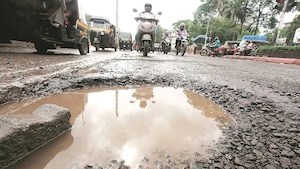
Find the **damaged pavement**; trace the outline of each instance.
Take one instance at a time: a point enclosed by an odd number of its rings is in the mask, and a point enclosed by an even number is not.
[[[61,50],[47,53],[47,55],[37,55],[32,48],[13,47],[1,46],[0,50],[1,76],[0,89],[0,103],[4,104],[34,98],[42,97],[57,93],[97,87],[114,87],[163,86],[179,87],[189,90],[209,98],[231,115],[236,122],[228,125],[223,131],[224,138],[217,142],[218,150],[211,150],[212,157],[208,159],[198,157],[185,161],[187,168],[263,168],[271,169],[276,168],[300,168],[300,163],[300,122],[300,81],[299,77],[300,67],[296,65],[289,65],[274,63],[268,63],[234,59],[205,57],[190,55],[183,57],[174,54],[166,55],[158,53],[151,53],[149,57],[143,57],[137,52],[115,52],[109,51],[98,52],[92,51],[88,56],[80,56],[75,50]],[[70,127],[65,120],[69,115],[68,111],[63,108],[54,107],[59,112],[64,112],[59,116],[64,116],[61,130],[56,132],[63,132]],[[1,130],[9,131],[18,125],[10,125],[4,120],[6,115],[1,115]],[[87,164],[86,168],[101,168],[98,164],[96,165]],[[37,135],[34,140],[49,138],[43,135]],[[168,164],[161,164],[160,168],[172,167]],[[54,128],[57,121],[53,119],[53,124],[48,124]],[[22,144],[26,144],[26,140],[18,139]],[[33,149],[21,150],[25,154]],[[0,157],[5,153],[1,147]],[[49,116],[53,118],[53,114],[49,112]],[[0,146],[10,145],[5,143]],[[53,132],[53,136],[59,134]],[[38,119],[42,117],[33,117]]]

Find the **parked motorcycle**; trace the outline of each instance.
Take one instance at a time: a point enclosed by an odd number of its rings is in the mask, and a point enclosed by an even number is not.
[[[154,15],[150,13],[146,12],[145,13],[141,13],[138,17],[134,18],[138,21],[139,21],[138,28],[138,33],[141,34],[139,39],[139,37],[138,36],[136,40],[140,42],[140,46],[137,46],[139,50],[139,51],[143,52],[143,56],[147,56],[150,51],[154,51],[154,46],[153,42],[154,42],[156,26],[158,21]],[[137,12],[136,8],[132,11]],[[159,12],[158,15],[161,15],[161,12]]]
[[[164,38],[161,43],[162,51],[164,54],[168,54],[169,51],[170,53],[171,47],[171,39],[169,38]]]
[[[178,45],[176,50],[176,54],[177,56],[180,52],[182,57],[183,56],[184,56],[185,53],[187,48],[188,40],[188,36],[187,35],[183,35],[180,40],[180,45]]]

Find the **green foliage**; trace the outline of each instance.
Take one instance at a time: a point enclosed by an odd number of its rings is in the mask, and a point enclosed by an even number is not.
[[[285,26],[287,27],[283,27],[280,32],[280,37],[288,37],[289,36],[290,26]]]
[[[91,15],[87,14],[85,14],[85,16],[88,26],[90,26],[90,21]]]
[[[156,43],[160,43],[162,41],[162,37],[164,32],[164,29],[159,25],[157,25],[156,35],[155,42]]]
[[[291,50],[296,51],[300,51],[300,45],[296,46],[260,46],[258,49],[258,51],[286,51]]]
[[[269,42],[273,42],[274,35],[272,34],[274,33],[268,33],[264,35],[268,37],[267,38]]]

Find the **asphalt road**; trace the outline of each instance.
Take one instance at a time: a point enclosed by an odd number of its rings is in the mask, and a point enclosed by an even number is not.
[[[190,165],[195,168],[207,168],[211,166],[219,168],[300,168],[300,77],[300,66],[283,64],[214,57],[206,57],[188,54],[184,56],[176,56],[173,52],[167,55],[159,53],[150,53],[148,57],[142,57],[140,53],[127,51],[117,51],[109,50],[96,52],[92,47],[90,55],[80,56],[78,50],[62,49],[51,51],[44,55],[37,55],[34,48],[0,46],[0,78],[0,103],[6,103],[33,97],[39,97],[56,93],[83,88],[99,86],[135,86],[148,85],[181,87],[207,97],[221,106],[235,119],[236,123],[230,124],[224,132],[225,138],[218,142],[219,149],[212,152],[213,157],[209,159],[195,159]]]

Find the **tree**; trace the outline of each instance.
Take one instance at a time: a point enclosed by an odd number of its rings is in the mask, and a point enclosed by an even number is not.
[[[267,27],[268,24],[271,17],[272,18],[274,16],[273,11],[274,13],[273,7],[275,3],[274,0],[252,0],[250,4],[250,6],[253,8],[252,17],[251,21],[256,24],[253,24],[254,27],[253,32],[254,35],[259,33],[259,27]]]
[[[162,40],[163,33],[164,31],[163,26],[162,28],[159,24],[158,26],[157,24],[156,33],[155,43],[160,43]]]
[[[243,25],[246,19],[245,17],[248,12],[249,11],[247,7],[248,1],[248,0],[246,2],[246,7],[243,0],[229,0],[224,6],[225,9],[224,10],[223,17],[230,19],[233,23],[234,25],[234,29],[236,30],[236,25],[240,23],[241,24],[239,33],[243,32],[242,31]],[[233,40],[236,39],[237,35],[236,33],[235,33],[232,38]],[[234,32],[238,32],[236,31],[234,31]]]

